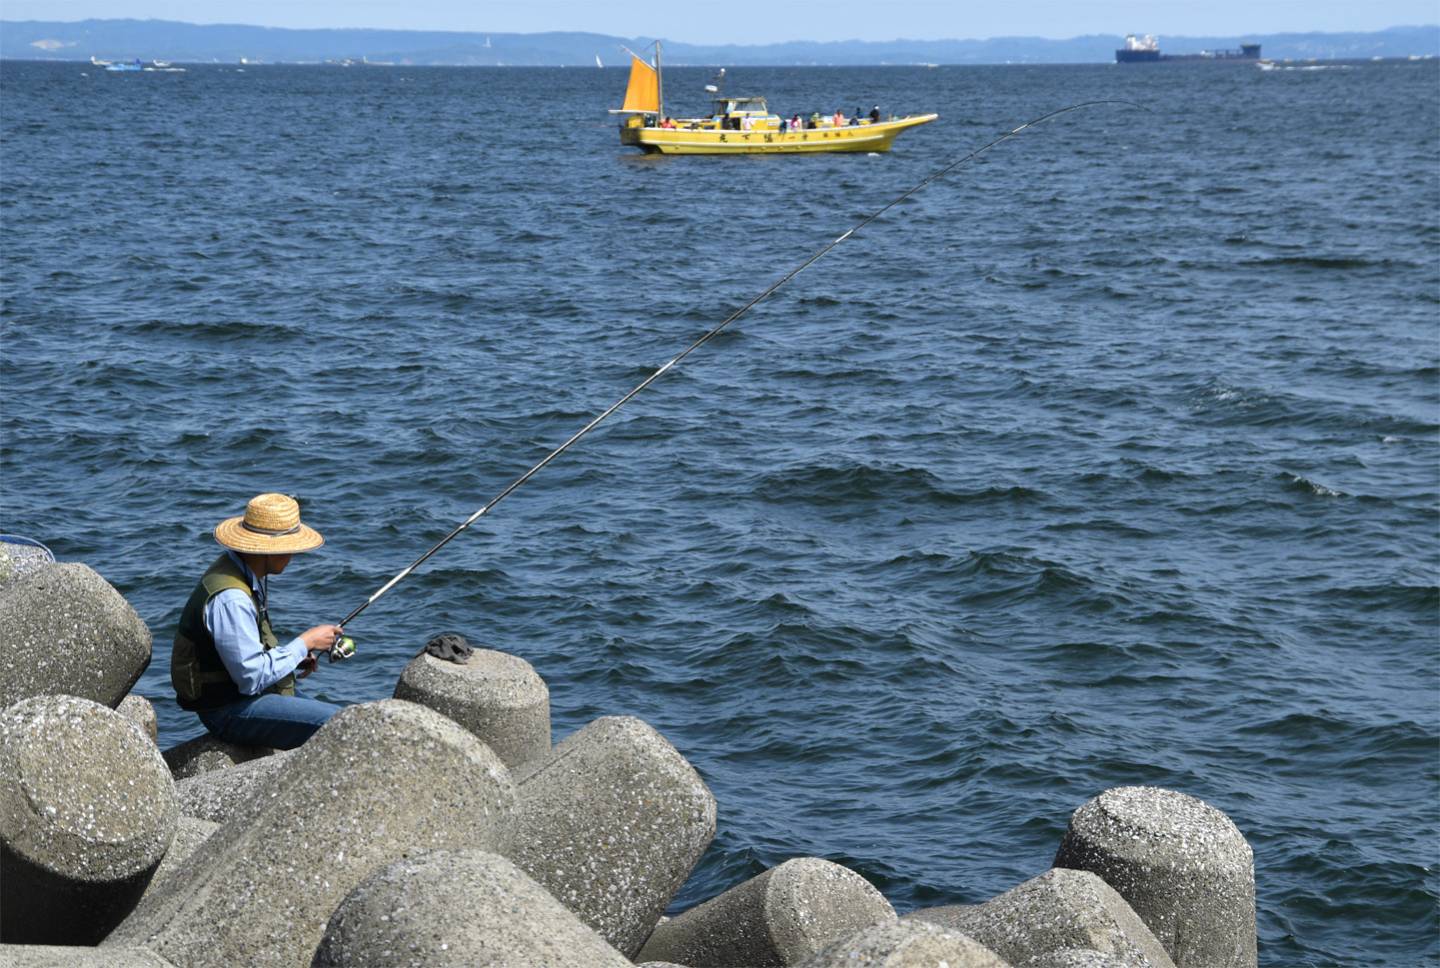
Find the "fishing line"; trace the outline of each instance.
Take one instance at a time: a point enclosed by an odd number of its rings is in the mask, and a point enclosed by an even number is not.
[[[769,286],[656,370],[501,491],[385,584],[337,624],[347,625],[447,544],[611,415],[697,349],[709,341],[755,306],[823,257],[841,243],[894,207],[936,180],[1032,127],[1075,110],[1096,105],[1120,104],[1143,109],[1142,105],[1124,99],[1101,99],[1077,103],[1033,119],[938,169],[837,237]]]

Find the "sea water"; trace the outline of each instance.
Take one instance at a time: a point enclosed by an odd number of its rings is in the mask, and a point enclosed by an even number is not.
[[[689,906],[794,855],[824,856],[860,871],[903,910],[984,900],[1048,869],[1071,811],[1108,786],[1153,783],[1199,796],[1230,815],[1254,848],[1264,965],[1435,962],[1440,715],[1437,531],[1440,410],[1440,64],[1425,62],[1262,72],[1249,65],[746,69],[726,79],[730,94],[765,93],[779,112],[941,113],[883,155],[653,159],[620,147],[611,117],[625,81],[620,70],[192,66],[185,74],[106,74],[86,64],[0,64],[2,531],[28,535],[96,568],[126,595],[155,633],[154,661],[136,688],[155,702],[166,747],[200,731],[168,689],[169,643],[181,604],[216,551],[209,530],[264,489],[294,493],[328,544],[272,582],[273,615],[283,631],[337,619],[653,369],[815,251],[938,168],[1031,118],[1084,99],[1123,98],[1028,130],[899,204],[698,351],[350,625],[360,655],[307,681],[310,694],[346,702],[381,699],[428,636],[448,630],[529,660],[549,684],[557,738],[607,713],[642,716],[681,749],[718,797],[718,834],[676,906]],[[700,112],[708,69],[666,71],[667,111]]]

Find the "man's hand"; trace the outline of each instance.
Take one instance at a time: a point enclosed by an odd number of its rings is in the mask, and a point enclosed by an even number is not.
[[[342,633],[341,625],[319,625],[307,630],[299,636],[308,649],[307,656],[296,666],[300,673],[299,678],[303,679],[314,673],[317,669],[316,653],[329,652]]]
[[[342,626],[334,625],[319,625],[305,631],[299,637],[305,644],[309,652],[328,652],[343,632]]]

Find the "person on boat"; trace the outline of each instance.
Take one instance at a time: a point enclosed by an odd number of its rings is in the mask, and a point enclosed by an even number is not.
[[[839,128],[845,126],[845,117],[843,111],[839,109],[837,109],[833,117],[832,122],[834,127]]]
[[[171,677],[180,707],[196,713],[211,735],[232,744],[289,749],[298,747],[342,707],[335,704],[296,695],[296,669],[303,679],[316,669],[315,654],[329,651],[343,631],[338,625],[319,624],[281,645],[269,621],[268,577],[284,572],[293,555],[317,549],[325,541],[317,531],[301,523],[298,502],[285,495],[267,492],[249,500],[243,515],[225,519],[214,530],[215,539],[225,550],[202,575],[181,612],[171,655]]]
[[[869,119],[872,124],[880,122],[880,111],[878,104],[874,106],[869,114]]]
[[[800,130],[805,126],[799,114],[797,113],[793,115],[791,122],[791,130]]]
[[[812,112],[812,115],[808,127],[812,129],[820,127],[821,117],[818,112]]]
[[[671,129],[675,129],[676,125],[671,117],[667,116],[663,120],[660,125],[661,128]]]

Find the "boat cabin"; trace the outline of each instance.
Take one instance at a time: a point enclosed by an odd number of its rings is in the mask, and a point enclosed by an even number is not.
[[[717,122],[709,126],[738,130],[776,130],[779,126],[779,117],[771,114],[763,97],[714,97],[712,101],[712,121]]]

